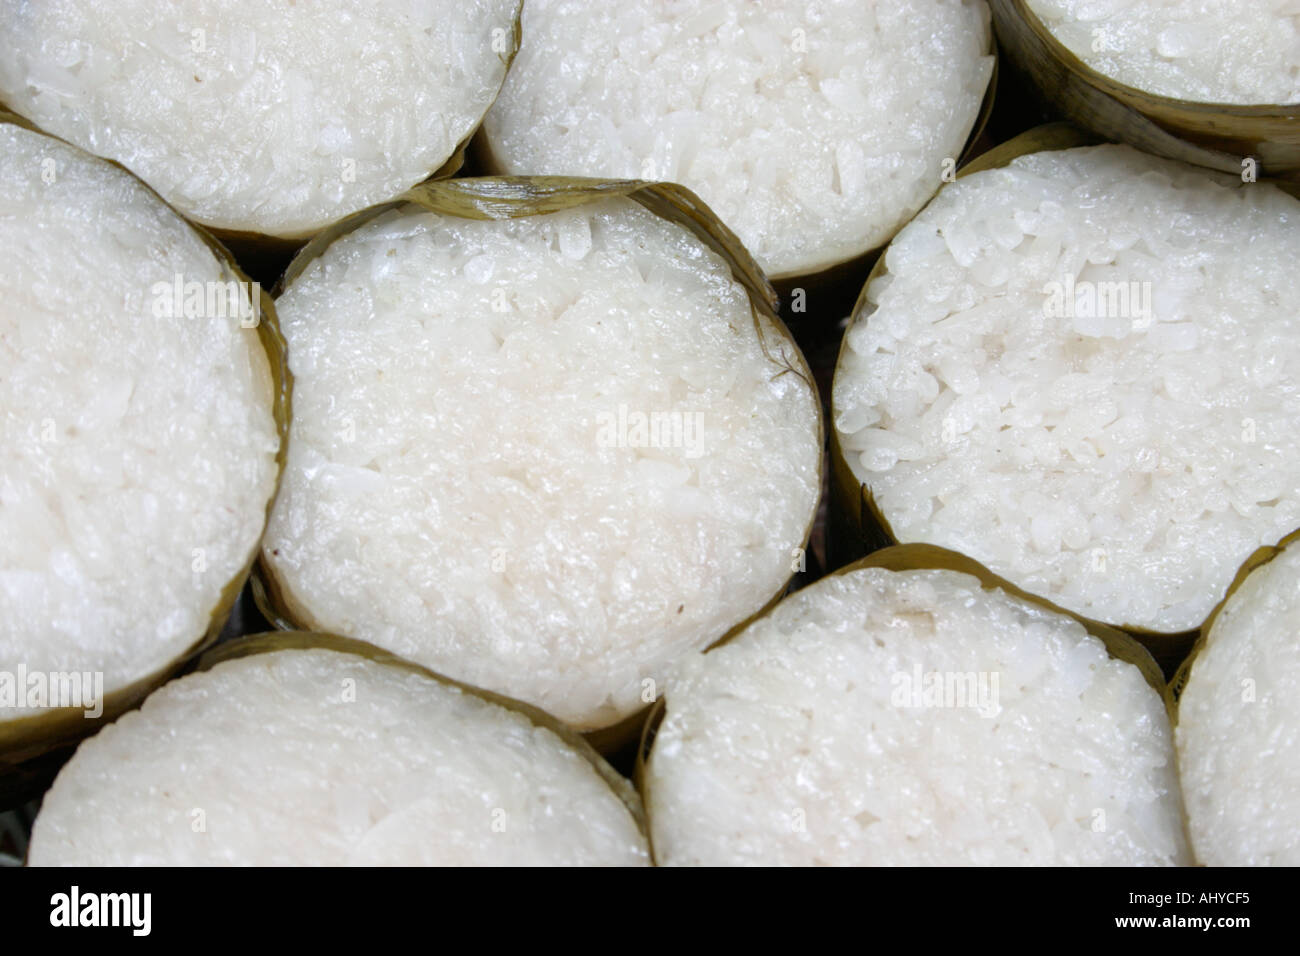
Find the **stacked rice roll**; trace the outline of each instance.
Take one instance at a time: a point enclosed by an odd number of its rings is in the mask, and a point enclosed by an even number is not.
[[[667,688],[664,711],[642,777],[656,861],[661,865],[1166,865],[1188,862],[1166,701],[1151,683],[1154,665],[1127,637],[1100,628],[1090,634],[1079,622],[981,581],[970,563],[931,553],[921,563],[906,545],[839,572],[789,597],[730,642],[692,660]]]
[[[970,555],[1016,586],[1091,619],[1157,634],[1193,633],[1227,589],[1239,564],[1259,546],[1274,543],[1300,522],[1300,275],[1293,266],[1300,257],[1300,201],[1273,186],[1236,180],[1113,145],[1032,152],[951,183],[892,243],[866,289],[843,344],[832,396],[842,488],[868,536],[904,542],[928,542]],[[1012,152],[1038,141],[1030,134]]]
[[[0,100],[47,131],[132,169],[188,218],[224,232],[300,240],[347,214],[394,196],[449,164],[459,165],[458,149],[474,132],[498,91],[515,48],[519,0],[314,0],[302,3],[244,3],[237,0],[189,0],[160,4],[145,0],[51,0],[36,4],[0,1]]]
[[[647,706],[676,656],[711,644],[774,598],[799,567],[819,496],[821,469],[820,407],[802,356],[770,308],[771,290],[736,243],[697,200],[680,189],[584,181],[467,179],[431,184],[325,234],[302,251],[278,300],[295,378],[295,408],[286,478],[263,543],[264,583],[284,622],[364,639],[453,677],[536,704],[584,731],[609,727]]]
[[[287,413],[287,373],[270,299],[233,267],[229,259],[127,171],[0,116],[0,462],[0,797],[23,762],[82,735],[136,700],[219,629],[248,572],[277,485]]]
[[[624,177],[679,182],[697,192],[739,236],[768,274],[779,281],[816,275],[880,246],[925,203],[955,166],[975,125],[994,68],[988,10],[983,0],[892,0],[886,3],[722,0],[707,4],[657,0],[533,0],[524,7],[521,51],[484,126],[487,162],[497,173]]]
[[[249,639],[222,647],[212,667],[167,684],[135,711],[83,744],[47,794],[33,830],[28,862],[34,865],[257,865],[261,866],[344,865],[644,865],[648,860],[639,802],[631,788],[578,739],[537,715],[485,698],[361,645],[317,635],[291,634]]]
[[[1250,866],[1294,866],[1300,863],[1300,547],[1294,534],[1284,548],[1264,550],[1246,565],[1230,595],[1206,627],[1203,643],[1179,676],[1177,740],[1180,769],[1193,848],[1199,862],[1209,865]]]

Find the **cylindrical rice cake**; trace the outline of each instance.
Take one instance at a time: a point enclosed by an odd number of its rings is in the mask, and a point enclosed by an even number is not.
[[[1074,620],[950,570],[860,567],[830,576],[792,595],[729,642],[690,660],[666,689],[666,707],[642,777],[654,853],[659,865],[1165,865],[1188,862],[1168,716],[1164,700],[1135,665],[1108,656],[1106,645]]]
[[[0,118],[0,404],[0,766],[32,756],[46,736],[75,737],[90,731],[93,721],[157,678],[219,628],[251,564],[279,476],[280,428],[287,414],[282,350],[268,302],[218,251],[128,172],[50,137]]]
[[[45,0],[35,3],[0,1],[0,100],[44,129],[133,170],[189,219],[228,232],[301,239],[342,216],[392,197],[437,171],[475,130],[499,89],[514,49],[519,0],[313,0],[306,2],[247,3],[236,0]]]
[[[301,647],[253,653],[168,683],[143,705],[83,744],[46,795],[32,833],[30,865],[212,865],[313,866],[364,865],[645,865],[647,846],[634,815],[635,794],[593,755],[519,713],[408,667],[334,649]]]
[[[1251,866],[1300,866],[1300,546],[1292,543],[1274,558],[1250,572],[1217,613],[1193,661],[1178,701],[1177,746],[1193,849],[1199,861],[1208,865]]]
[[[410,204],[392,209],[333,240],[295,276],[278,300],[295,376],[295,410],[286,477],[262,547],[268,578],[292,622],[369,641],[449,676],[529,702],[586,731],[613,725],[649,703],[675,657],[710,644],[772,600],[799,566],[820,493],[820,407],[799,351],[777,319],[759,314],[724,259],[692,232],[627,198],[604,198],[578,183],[565,194],[585,199],[577,208],[500,220],[467,219]],[[494,180],[459,180],[437,186],[459,205],[520,187]]]
[[[723,0],[703,5],[687,0],[531,0],[524,6],[522,48],[483,127],[489,161],[500,173],[622,177],[679,182],[697,192],[740,237],[767,273],[778,280],[814,274],[880,246],[929,199],[960,157],[980,110],[993,69],[988,9],[983,0],[888,0],[884,2],[785,0]]]
[[[1059,41],[1091,68],[1130,87],[1175,100],[1237,105],[1300,104],[1300,31],[1295,4],[1289,0],[1254,0],[1246,5],[1234,0],[1112,0],[1100,5],[1086,0],[1027,0],[1027,5]]]
[[[891,244],[847,332],[834,382],[833,416],[853,495],[864,485],[887,532],[897,542],[927,542],[967,554],[1013,584],[1093,620],[1170,634],[1198,628],[1249,554],[1300,526],[1300,252],[1300,202],[1270,184],[1246,183],[1117,145],[1035,152],[951,183]]]

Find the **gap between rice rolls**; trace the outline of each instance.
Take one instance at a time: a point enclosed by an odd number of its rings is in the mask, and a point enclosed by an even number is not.
[[[1139,634],[1166,667],[1178,664],[1245,557],[1300,525],[1300,284],[1299,201],[1271,184],[1250,183],[1113,145],[1076,147],[1088,137],[1064,125],[1032,131],[978,160],[898,235],[869,279],[844,340],[832,390],[837,501],[869,544],[925,541],[968,554],[1017,586],[1065,609]]]
[[[82,744],[46,796],[33,829],[28,862],[33,865],[484,866],[647,865],[648,855],[639,796],[580,737],[537,711],[454,683],[360,642],[327,635],[284,632],[241,639],[208,653],[198,671],[161,687],[134,711]]]
[[[1082,0],[990,0],[999,45],[1059,113],[1099,134],[1157,154],[1238,175],[1300,180],[1300,38],[1291,0],[1259,0],[1245,5],[1235,0],[1121,0],[1099,5]]]
[[[1225,600],[1206,623],[1198,646],[1176,677],[1176,741],[1193,851],[1201,864],[1216,866],[1300,866],[1300,532],[1295,532],[1275,547],[1262,548],[1244,564]]]
[[[822,433],[819,403],[803,356],[772,310],[772,289],[734,237],[686,189],[661,184],[540,178],[455,180],[420,185],[400,201],[359,214],[312,241],[289,269],[278,302],[297,385],[286,478],[262,545],[264,602],[281,622],[358,637],[454,678],[530,702],[586,732],[610,727],[646,707],[676,657],[711,644],[774,599],[801,565],[820,491]]]
[[[133,170],[184,215],[249,248],[289,249],[331,222],[395,195],[435,174],[451,175],[460,165],[462,150],[496,95],[516,48],[520,0],[318,0],[308,3],[247,4],[238,0],[184,0],[160,4],[147,0],[49,0],[36,4],[0,2],[0,100],[49,132]]]
[[[40,780],[32,762],[81,737],[137,700],[218,631],[248,573],[278,480],[288,419],[289,381],[271,300],[239,272],[219,245],[196,230],[123,169],[34,130],[10,114],[0,114],[0,385],[0,790],[0,802],[11,802]]]
[[[1100,625],[1084,623],[1013,591],[971,559],[927,545],[903,545],[885,549],[793,594],[726,644],[690,659],[664,690],[663,715],[637,771],[650,824],[652,850],[659,865],[1176,865],[1189,863],[1165,689],[1156,663],[1131,637]]]
[[[585,0],[530,0],[523,11],[521,49],[477,140],[489,172],[623,177],[679,182],[696,192],[739,236],[766,272],[780,285],[821,276],[878,248],[927,201],[960,158],[985,114],[995,61],[985,0],[891,0],[881,3],[723,0],[706,5],[646,0],[591,4]]]

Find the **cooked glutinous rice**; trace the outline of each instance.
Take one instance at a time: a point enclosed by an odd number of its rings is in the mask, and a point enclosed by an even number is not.
[[[1201,863],[1209,865],[1300,865],[1300,546],[1293,545],[1251,573],[1223,605],[1192,665],[1178,704],[1177,745],[1193,850]]]
[[[645,841],[627,804],[611,787],[613,772],[601,773],[592,759],[528,717],[407,668],[328,649],[271,650],[224,663],[165,685],[134,711],[83,744],[47,793],[32,833],[31,865],[642,865],[649,860]]]
[[[723,260],[691,233],[627,199],[605,199],[574,210],[502,221],[467,220],[401,206],[336,240],[291,283],[278,302],[296,383],[293,432],[286,474],[263,547],[264,558],[294,621],[367,640],[448,675],[536,704],[585,730],[609,725],[643,707],[674,657],[709,644],[772,599],[795,567],[819,497],[819,411],[798,352],[783,330],[764,319],[762,342],[748,297]]]
[[[1196,628],[1221,598],[1245,557],[1300,525],[1300,380],[1300,202],[1272,186],[1218,176],[1116,145],[1034,153],[950,184],[892,243],[865,306],[848,332],[834,383],[834,427],[855,481],[864,482],[897,541],[933,543],[970,555],[1014,584],[1093,619],[1167,633]]]
[[[0,0],[0,99],[50,132],[131,168],[185,215],[213,228],[288,237],[303,237],[337,218],[395,195],[434,173],[477,126],[504,78],[519,0],[314,0],[298,3],[250,3],[233,0],[49,0],[35,3]]]
[[[97,711],[96,690],[111,694],[159,672],[203,638],[223,595],[252,559],[276,482],[278,441],[271,370],[256,327],[256,290],[237,276],[184,221],[127,172],[47,136],[0,122],[0,508],[0,721],[31,717],[60,704]],[[87,699],[63,701],[63,687]]]
[[[1136,89],[1179,100],[1243,105],[1300,104],[1300,10],[1293,0],[1117,0],[1027,0],[1027,5],[1061,43],[1092,69]]]
[[[1168,718],[1163,700],[1134,665],[1110,658],[1104,645],[1074,620],[993,589],[982,589],[976,577],[947,570],[890,571],[872,566],[834,575],[794,594],[731,641],[690,661],[666,688],[666,710],[646,765],[645,792],[656,861],[668,865],[1163,865],[1187,861]]]
[[[988,10],[983,0],[892,0],[883,4],[850,0],[727,0],[701,5],[689,0],[634,0],[595,4],[582,0],[531,0],[524,6],[522,47],[484,127],[492,160],[506,173],[612,176],[681,182],[698,193],[738,235],[770,275],[781,278],[817,272],[880,245],[929,199],[942,180],[945,160],[956,160],[972,128],[993,69]]]

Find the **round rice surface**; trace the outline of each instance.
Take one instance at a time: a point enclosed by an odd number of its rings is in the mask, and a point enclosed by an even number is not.
[[[126,866],[557,865],[644,865],[648,850],[631,812],[585,756],[527,717],[411,670],[329,650],[282,650],[250,655],[167,684],[143,704],[81,746],[46,796],[31,835],[30,865]]]
[[[674,657],[711,643],[774,597],[798,562],[819,495],[821,457],[817,403],[793,345],[764,320],[761,342],[750,301],[723,261],[690,232],[656,217],[631,200],[611,199],[565,212],[505,221],[465,221],[408,208],[383,215],[333,243],[281,296],[278,307],[295,375],[295,410],[288,466],[262,549],[295,618],[309,626],[364,639],[450,676],[533,703],[584,730],[610,725],[647,704]]]
[[[1253,0],[1248,5],[1235,0],[1108,0],[1100,5],[1093,0],[1027,0],[1028,6],[1058,40],[1089,67],[1128,86],[1160,96],[1186,101],[1243,105],[1300,104],[1300,22],[1292,0]]]
[[[1300,548],[1292,547],[1251,573],[1218,613],[1179,699],[1177,735],[1179,762],[1193,848],[1199,861],[1207,865],[1252,866],[1300,866]]]
[[[249,3],[235,0],[46,0],[40,3],[0,3],[0,99],[50,132],[133,170],[190,219],[221,229],[300,238],[351,212],[390,198],[434,173],[476,128],[504,79],[518,0],[314,0],[302,3]]]
[[[692,659],[666,689],[667,709],[647,763],[645,791],[656,860],[661,865],[1163,865],[1187,862],[1170,728],[1162,699],[1134,666],[1109,657],[1103,644],[1070,618],[988,588],[969,575],[937,570],[897,572],[868,567],[829,577],[793,595],[726,645]]]
[[[278,441],[269,364],[253,323],[255,291],[240,281],[187,224],[130,174],[49,137],[0,123],[0,447],[0,669],[54,686],[57,675],[77,675],[111,693],[168,666],[204,636],[223,591],[252,558],[275,485]],[[0,719],[25,716],[60,702],[21,691],[0,710]]]
[[[1031,154],[949,185],[889,246],[882,274],[868,288],[866,306],[848,332],[834,383],[834,421],[849,469],[867,487],[898,541],[937,544],[970,555],[1017,586],[1093,619],[1166,633],[1196,628],[1220,599],[1245,557],[1300,525],[1300,350],[1300,202],[1271,186],[1223,177],[1114,145]]]
[[[958,158],[976,119],[993,67],[989,13],[983,0],[894,0],[888,3],[726,0],[701,6],[689,0],[647,0],[594,4],[581,0],[532,0],[524,6],[522,48],[484,125],[493,158],[506,173],[611,176],[680,182],[695,191],[733,229],[769,275],[781,278],[819,271],[882,244],[927,201],[941,182],[946,162]]]

